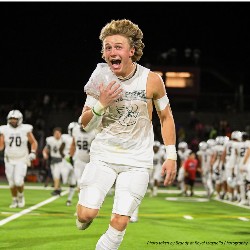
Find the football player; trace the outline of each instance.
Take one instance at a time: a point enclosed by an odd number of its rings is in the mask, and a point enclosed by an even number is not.
[[[63,165],[64,152],[65,144],[62,138],[62,129],[59,127],[55,127],[53,130],[53,136],[50,136],[46,138],[46,144],[42,151],[44,160],[48,160],[50,157],[50,164],[54,185],[54,191],[50,194],[55,195],[60,195],[61,191],[60,186],[60,180],[62,175]]]
[[[92,131],[87,132],[77,123],[72,130],[72,142],[70,150],[70,156],[73,157],[74,165],[74,172],[78,189],[78,192],[80,187],[80,182],[83,171],[87,163],[89,162],[90,158],[89,152],[91,143],[95,137],[95,133],[96,134],[94,130]]]
[[[217,194],[217,198],[222,199],[223,199],[227,192],[227,185],[225,172],[225,168],[223,164],[222,157],[223,152],[224,152],[226,142],[230,139],[226,136],[218,136],[215,138],[216,144],[213,148],[213,154],[211,160],[212,167],[213,173],[213,178],[215,182],[215,186]]]
[[[23,117],[22,113],[18,110],[11,110],[7,117],[7,125],[0,126],[0,150],[4,150],[5,173],[8,181],[12,197],[12,202],[9,208],[21,208],[25,206],[24,187],[24,180],[27,172],[27,168],[36,157],[36,155],[38,144],[33,134],[33,126],[29,124],[23,124]]]
[[[211,168],[211,154],[209,154],[208,147],[208,143],[204,141],[201,141],[199,144],[199,149],[196,154],[199,161],[199,165],[201,166],[201,170],[202,182],[207,193],[207,197],[209,197],[210,198],[213,194],[214,190],[212,181]]]
[[[188,148],[188,146],[187,142],[183,141],[178,143],[178,149],[177,154],[179,159],[178,160],[179,166],[178,170],[177,179],[179,187],[181,190],[182,194],[186,193],[185,192],[185,184],[184,180],[185,176],[184,177],[185,171],[183,167],[183,164],[184,162],[188,157],[192,151],[192,150]]]
[[[222,155],[222,161],[225,167],[225,171],[227,183],[227,194],[230,201],[232,201],[235,199],[234,194],[235,186],[236,184],[234,170],[236,163],[236,147],[237,143],[241,140],[241,132],[239,131],[233,131],[231,134],[231,139],[226,142],[224,151]]]
[[[64,151],[63,150],[64,157],[62,161],[63,161],[62,178],[62,183],[65,184],[69,184],[69,192],[68,197],[66,203],[67,206],[71,206],[73,197],[75,192],[76,182],[75,173],[74,175],[73,161],[72,157],[70,155],[70,150],[72,142],[73,142],[72,131],[75,126],[77,126],[77,122],[71,122],[68,126],[68,133],[62,134],[62,139],[65,144]]]

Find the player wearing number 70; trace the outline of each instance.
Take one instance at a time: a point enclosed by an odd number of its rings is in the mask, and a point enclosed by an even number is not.
[[[9,185],[12,197],[12,202],[9,208],[21,208],[25,206],[24,189],[24,179],[26,175],[27,171],[27,167],[31,165],[31,161],[36,158],[36,153],[38,145],[37,141],[34,136],[32,132],[33,130],[33,126],[29,124],[23,124],[23,117],[22,113],[18,110],[11,110],[7,117],[7,125],[0,126],[0,151],[4,149],[4,154],[5,172]],[[30,145],[30,153],[29,151],[29,147],[28,142]]]

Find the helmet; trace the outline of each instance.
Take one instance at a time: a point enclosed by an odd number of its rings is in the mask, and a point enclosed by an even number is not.
[[[241,141],[242,139],[242,133],[239,131],[233,131],[231,134],[231,139],[234,140]]]
[[[180,142],[178,145],[178,149],[186,149],[184,150],[188,149],[188,144],[187,143],[183,141],[184,142]]]
[[[205,151],[208,147],[208,146],[207,142],[203,141],[202,140],[199,144],[199,149],[203,151]]]
[[[235,188],[236,186],[236,178],[230,177],[227,178],[227,183],[231,188]]]
[[[216,141],[213,139],[208,139],[207,142],[208,147],[210,148],[216,145]]]
[[[161,145],[162,144],[158,141],[154,141],[154,142],[153,146],[156,147],[160,147]]]
[[[247,132],[243,131],[242,134],[242,141],[244,141],[248,140],[249,136],[249,134]]]
[[[68,126],[68,134],[72,136],[72,131],[74,127],[78,125],[78,123],[76,122],[71,122]]]
[[[219,145],[223,145],[227,142],[229,138],[226,136],[217,136],[216,139],[215,138],[217,144]]]
[[[17,126],[21,125],[23,121],[23,117],[22,113],[18,110],[12,110],[8,113],[7,117],[7,121],[9,124],[9,120],[12,118],[14,118],[18,120],[17,122]]]

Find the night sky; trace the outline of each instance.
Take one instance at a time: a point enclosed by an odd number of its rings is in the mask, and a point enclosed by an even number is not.
[[[98,62],[102,62],[101,55],[101,44],[99,40],[99,34],[101,29],[105,24],[113,19],[120,19],[125,18],[130,19],[143,30],[145,44],[144,55],[139,63],[143,64],[147,62],[155,65],[160,54],[172,48],[176,48],[181,57],[185,48],[197,49],[201,50],[200,65],[202,69],[213,68],[224,77],[235,84],[238,84],[238,78],[247,85],[248,79],[250,35],[249,34],[250,14],[250,2],[169,2],[93,2],[0,2],[1,42],[1,50],[0,61],[1,71],[0,78],[1,84],[0,88],[62,88],[81,90]]]

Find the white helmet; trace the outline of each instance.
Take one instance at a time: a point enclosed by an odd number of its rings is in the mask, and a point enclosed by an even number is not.
[[[178,144],[178,149],[186,149],[184,150],[188,149],[188,144],[185,142],[183,141]]]
[[[161,144],[159,141],[154,141],[153,146],[153,147],[157,147],[160,148]]]
[[[207,142],[208,147],[211,148],[216,145],[216,141],[213,139],[208,139]]]
[[[78,123],[76,122],[71,122],[68,126],[68,134],[72,136],[72,131],[74,127],[78,125]]]
[[[203,141],[202,140],[199,144],[199,149],[203,151],[205,151],[208,147],[208,146],[207,142]]]
[[[231,139],[234,140],[241,141],[242,139],[242,132],[240,131],[233,131],[231,134]]]
[[[231,188],[235,188],[236,186],[236,178],[232,177],[228,177],[227,179],[227,183]]]
[[[219,145],[223,145],[227,142],[229,138],[226,136],[217,136],[216,139],[215,138],[217,144]]]
[[[12,110],[8,113],[7,117],[7,121],[9,124],[9,120],[12,118],[14,118],[18,120],[17,122],[17,126],[21,125],[23,121],[23,117],[22,113],[18,110]]]

